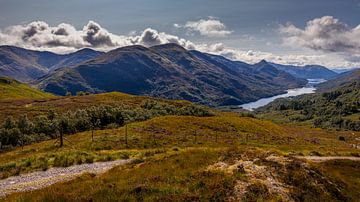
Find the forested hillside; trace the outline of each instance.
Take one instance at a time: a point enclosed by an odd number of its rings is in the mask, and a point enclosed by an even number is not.
[[[298,97],[281,99],[276,100],[268,105],[257,110],[264,116],[269,117],[274,116],[274,119],[280,118],[286,121],[297,122],[310,122],[314,127],[330,128],[354,130],[359,131],[360,129],[360,81],[354,81],[345,84],[335,89],[326,92],[299,96]]]

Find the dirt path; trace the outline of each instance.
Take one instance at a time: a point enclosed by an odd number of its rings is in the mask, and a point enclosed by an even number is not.
[[[321,162],[331,160],[347,160],[360,161],[360,157],[343,156],[297,156],[297,158],[302,159],[311,160],[309,161],[317,162]]]
[[[55,168],[51,168],[45,171],[39,171],[35,172],[7,178],[0,181],[0,198],[5,196],[11,193],[18,192],[22,192],[35,190],[43,188],[51,185],[58,182],[64,181],[68,181],[86,172],[97,174],[100,174],[105,172],[116,166],[123,165],[128,163],[132,160],[115,160],[117,161],[102,162],[98,162],[91,164],[86,164],[76,165],[68,167]]]

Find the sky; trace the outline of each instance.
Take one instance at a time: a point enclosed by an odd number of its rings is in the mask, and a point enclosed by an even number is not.
[[[147,46],[169,43],[177,43],[188,49],[195,49],[206,52],[222,55],[231,59],[244,61],[250,63],[255,63],[263,59],[276,63],[301,65],[312,64],[319,64],[334,68],[355,67],[360,67],[360,0],[220,0],[86,0],[65,0],[61,1],[45,0],[0,0],[0,45],[13,45],[36,50],[46,50],[61,53],[71,52],[86,47],[105,51],[124,46],[137,44]]]

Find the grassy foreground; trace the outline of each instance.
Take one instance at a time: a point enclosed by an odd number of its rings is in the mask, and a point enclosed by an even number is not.
[[[94,131],[94,142],[91,138],[91,131],[84,132],[73,135],[66,136],[65,147],[59,148],[56,143],[57,140],[50,140],[26,146],[23,148],[19,147],[13,150],[1,153],[0,157],[1,171],[20,165],[26,166],[30,164],[30,170],[37,166],[36,162],[41,163],[40,159],[49,159],[46,165],[51,166],[54,160],[61,159],[62,156],[69,158],[65,166],[73,164],[80,160],[85,161],[87,157],[94,161],[101,160],[106,157],[110,159],[119,158],[124,154],[118,152],[127,152],[127,156],[134,156],[140,151],[162,149],[166,149],[176,147],[184,148],[189,147],[228,147],[229,145],[246,146],[252,146],[264,149],[274,149],[282,152],[286,154],[305,155],[350,155],[355,156],[359,155],[359,151],[351,145],[356,143],[355,137],[359,134],[357,133],[329,131],[289,125],[278,125],[271,122],[247,117],[242,117],[232,113],[224,113],[217,116],[209,117],[174,116],[166,116],[158,117],[142,122],[138,122],[127,125],[128,134],[126,145],[125,127]],[[346,141],[339,141],[338,136],[346,137]],[[22,172],[22,170],[16,172]]]
[[[359,196],[359,184],[355,183],[360,179],[357,175],[353,176],[348,172],[343,172],[339,175],[328,175],[333,170],[353,171],[353,167],[359,168],[360,164],[355,162],[350,165],[346,162],[339,161],[333,162],[337,167],[328,168],[325,164],[304,166],[302,161],[294,159],[283,165],[275,161],[268,160],[269,152],[249,147],[212,148],[196,147],[198,148],[173,149],[148,158],[144,161],[137,161],[131,164],[115,168],[103,175],[97,176],[90,174],[85,174],[69,182],[59,183],[41,190],[25,193],[11,195],[5,200],[10,201],[240,201],[285,201],[290,198],[299,201],[355,201]],[[238,159],[247,159],[254,168],[270,170],[271,174],[275,175],[277,186],[285,190],[276,192],[272,186],[267,183],[266,176],[254,169],[255,175],[248,175],[249,170],[236,164]],[[216,167],[220,162],[224,167]],[[348,178],[353,178],[352,181],[347,181]]]
[[[54,166],[68,166],[77,164],[128,158],[136,159],[132,164],[116,168],[101,176],[86,174],[70,182],[59,183],[44,189],[28,193],[11,194],[6,200],[13,201],[77,201],[81,200],[110,201],[118,200],[137,201],[179,201],[238,200],[253,201],[257,199],[277,201],[289,198],[304,201],[310,201],[315,198],[327,201],[335,201],[352,200],[359,196],[359,176],[351,174],[359,169],[359,162],[336,161],[305,166],[298,160],[292,158],[293,155],[359,155],[358,150],[352,147],[356,142],[357,133],[329,131],[291,125],[279,125],[271,122],[243,116],[233,113],[220,113],[215,117],[164,116],[141,122],[132,123],[127,126],[128,133],[127,144],[125,138],[125,127],[95,131],[94,141],[91,141],[91,132],[84,132],[68,136],[64,148],[59,148],[54,144],[55,139],[30,145],[0,154],[0,176],[5,177],[38,170],[45,170]],[[243,161],[249,162],[255,166],[265,166],[286,191],[277,193],[273,191],[266,180],[250,173],[247,169],[241,169],[247,164],[238,164]],[[272,160],[266,159],[272,155],[278,156],[281,160]],[[339,141],[338,136],[346,137],[346,141]],[[220,168],[210,169],[219,162]]]

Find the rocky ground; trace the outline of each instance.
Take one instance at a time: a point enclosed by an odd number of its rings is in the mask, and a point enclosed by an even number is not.
[[[271,154],[271,155],[261,158],[250,158],[244,157],[234,162],[228,163],[220,161],[206,168],[210,171],[221,171],[233,176],[239,174],[243,176],[241,180],[237,180],[234,190],[234,194],[230,197],[229,201],[252,201],[252,199],[259,198],[266,201],[275,198],[281,201],[298,201],[305,190],[297,190],[296,184],[291,179],[295,175],[302,175],[309,179],[308,186],[310,187],[320,187],[321,192],[331,195],[329,188],[329,184],[333,190],[332,190],[339,198],[343,197],[340,193],[339,187],[333,186],[333,183],[312,169],[309,163],[319,163],[330,160],[348,160],[359,161],[360,157],[328,156],[314,156],[288,157],[280,156]]]

